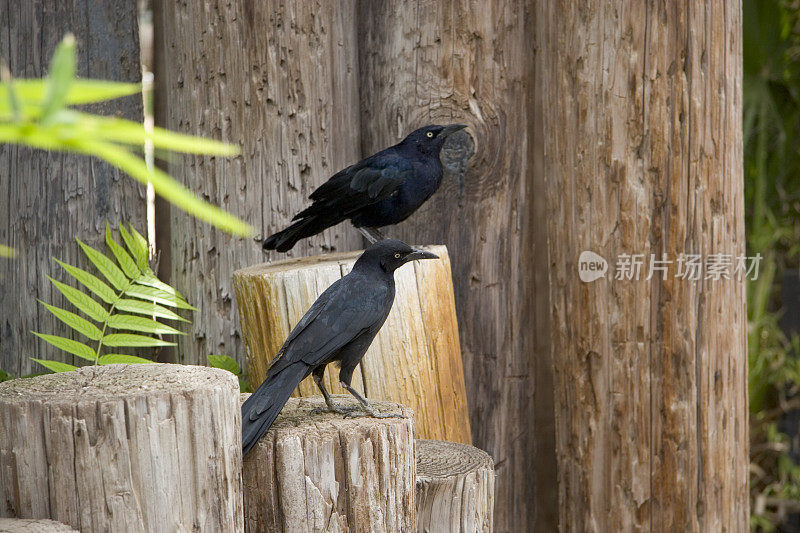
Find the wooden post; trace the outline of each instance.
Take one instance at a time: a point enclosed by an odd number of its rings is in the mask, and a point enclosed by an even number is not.
[[[185,531],[192,530],[237,532],[242,530],[241,435],[238,383],[232,374],[218,369],[161,364],[88,366],[75,371],[0,383],[0,517],[51,518],[84,531]]]
[[[415,412],[415,423],[419,436],[469,443],[471,438],[448,255],[445,246],[427,247],[441,259],[415,262],[404,266],[395,273],[396,297],[389,317],[354,374],[353,387],[371,398],[393,401],[409,406]],[[264,381],[267,366],[294,326],[322,292],[349,271],[361,252],[353,252],[282,261],[245,268],[234,273],[234,286],[242,324],[242,331],[248,347],[248,371],[254,387]],[[345,393],[338,381],[338,369],[330,367],[324,377],[329,391]],[[321,394],[310,376],[300,384],[299,395],[314,396]]]
[[[416,490],[417,528],[418,533],[475,532],[490,533],[493,529],[493,516],[495,483],[494,462],[487,453],[469,445],[433,440],[416,440]]]
[[[245,457],[243,466],[245,530],[249,532],[274,531],[357,532],[380,531],[413,531],[415,522],[414,495],[415,481],[413,423],[411,410],[401,405],[378,401],[372,403],[382,411],[403,414],[406,418],[375,419],[367,417],[347,418],[325,411],[326,407],[322,398],[291,398],[269,431]],[[341,405],[358,405],[352,397],[336,395],[334,400]]]
[[[78,532],[70,526],[55,521],[44,519],[22,519],[0,518],[0,532],[5,533],[65,533]]]
[[[0,308],[2,312],[0,368],[16,376],[43,371],[43,367],[30,361],[30,357],[59,358],[72,364],[73,360],[32,334],[31,330],[69,337],[76,333],[37,303],[37,298],[63,308],[69,305],[47,276],[73,286],[74,280],[53,261],[52,257],[87,269],[91,265],[75,242],[75,236],[93,247],[104,248],[104,229],[107,219],[115,228],[119,221],[128,221],[143,233],[146,229],[145,189],[123,173],[94,158],[2,144],[0,150],[0,212],[0,243],[18,249],[17,259],[0,258]],[[140,82],[137,4],[128,0],[110,0],[99,2],[92,0],[34,0],[28,1],[0,0],[0,56],[15,78],[37,78],[46,76],[53,51],[67,32],[75,34],[77,49],[77,76],[127,82]],[[132,96],[92,106],[91,111],[141,121],[141,96]]]
[[[533,150],[535,140],[533,103],[534,61],[540,56],[531,40],[533,5],[548,6],[552,3],[523,0],[380,1],[359,0],[359,76],[362,153],[369,154],[394,143],[419,126],[432,123],[466,123],[468,128],[447,140],[442,158],[446,171],[440,190],[408,220],[386,232],[407,242],[434,242],[446,244],[452,255],[453,277],[474,443],[497,460],[496,528],[500,531],[552,531],[557,527],[556,515],[554,431],[547,272],[549,268],[543,182]]]
[[[357,62],[355,1],[301,2],[235,0],[230,2],[155,0],[156,122],[159,126],[241,144],[243,153],[239,158],[180,158],[169,165],[169,170],[190,188],[247,221],[262,232],[256,241],[233,238],[173,208],[170,228],[157,228],[171,233],[169,281],[199,308],[189,335],[178,339],[181,363],[205,364],[208,353],[222,353],[236,357],[243,365],[245,351],[238,328],[231,277],[235,269],[288,255],[275,253],[265,257],[258,240],[288,224],[293,216],[307,204],[307,196],[337,171],[360,159],[360,135],[356,82]],[[287,257],[361,248],[362,238],[349,224],[341,224],[315,237],[301,241]]]
[[[748,427],[745,283],[733,270],[745,247],[742,165],[742,14],[740,2],[579,2],[535,3],[533,43],[537,53],[537,108],[546,138],[533,155],[542,160],[550,215],[546,217],[550,245],[553,346],[555,376],[560,526],[564,531],[748,531]],[[580,280],[578,260],[583,251],[593,251],[608,262],[607,275],[589,283]],[[729,279],[708,277],[714,253],[729,256]],[[700,279],[691,279],[679,262],[689,254],[700,255]],[[621,267],[636,261],[632,254],[643,254],[640,273]],[[653,257],[668,269],[648,276]]]

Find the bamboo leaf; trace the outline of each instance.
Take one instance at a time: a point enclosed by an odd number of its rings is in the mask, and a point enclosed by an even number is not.
[[[147,347],[170,346],[176,345],[176,343],[163,340],[142,335],[132,334],[115,334],[104,335],[102,342],[105,345],[115,347]]]
[[[32,360],[44,366],[53,372],[58,373],[71,371],[77,369],[77,367],[69,364],[56,361],[45,360],[33,358],[29,358]]]
[[[116,305],[116,309],[120,310],[149,316],[181,321],[190,322],[164,307],[154,303],[140,300],[126,299],[121,299]]]
[[[99,297],[105,302],[111,304],[116,300],[117,296],[115,292],[104,282],[95,276],[77,267],[68,264],[53,258],[63,268],[89,290]]]
[[[55,316],[71,328],[77,331],[92,340],[99,340],[102,335],[101,331],[95,325],[76,314],[58,307],[50,305],[40,300],[37,300],[43,305]]]
[[[149,286],[133,284],[125,291],[125,295],[150,301],[176,308],[196,310],[197,309],[187,303],[181,298],[160,289]]]
[[[46,91],[42,106],[41,121],[46,121],[65,106],[70,86],[75,76],[76,63],[75,54],[75,37],[71,34],[67,34],[57,46],[51,61],[48,77],[46,81]]]
[[[138,316],[123,314],[116,314],[109,317],[107,323],[108,327],[115,329],[129,330],[155,334],[185,334],[176,329],[151,319]]]
[[[112,260],[100,252],[76,238],[76,240],[80,245],[87,256],[103,275],[116,289],[121,291],[126,288],[129,283],[127,278],[123,272],[116,265]]]
[[[147,246],[142,247],[140,242],[132,235],[126,229],[123,224],[119,224],[119,231],[126,246],[135,260],[137,266],[143,274],[147,274],[149,271],[148,257],[149,253]]]
[[[100,357],[98,361],[98,365],[119,364],[139,364],[154,363],[154,361],[132,355],[122,354],[107,354]]]
[[[112,236],[109,223],[106,221],[105,239],[107,245],[116,259],[125,274],[131,279],[135,279],[140,276],[140,271],[133,259],[122,246],[117,243]]]
[[[107,313],[103,306],[97,302],[88,295],[74,288],[59,282],[48,276],[48,278],[65,297],[71,303],[77,308],[91,318],[99,322],[103,322],[106,319]]]
[[[238,363],[231,357],[224,355],[209,354],[208,357],[209,366],[226,370],[238,376],[242,371]]]
[[[35,335],[52,345],[73,355],[87,360],[94,361],[95,357],[95,351],[85,344],[74,340],[58,336],[38,333],[39,332],[31,332]]]
[[[81,105],[100,102],[137,94],[141,93],[141,84],[135,84],[101,80],[83,79],[74,79],[70,85],[66,96],[65,105]],[[31,105],[40,106],[47,90],[47,79],[16,79],[13,81],[15,93],[21,101],[31,107]],[[9,97],[9,83],[0,83],[0,102],[7,101]],[[1,102],[0,104],[0,112],[6,111]]]

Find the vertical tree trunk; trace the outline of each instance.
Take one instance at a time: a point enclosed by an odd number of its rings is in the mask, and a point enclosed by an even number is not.
[[[468,131],[448,141],[443,152],[446,174],[439,192],[401,226],[387,229],[387,234],[420,244],[446,244],[451,253],[467,392],[475,445],[488,451],[497,460],[496,528],[500,531],[554,530],[555,526],[554,447],[551,383],[547,323],[546,234],[533,226],[543,220],[544,202],[537,201],[534,160],[528,155],[535,139],[528,129],[533,120],[528,89],[533,85],[532,70],[534,55],[529,32],[531,3],[506,0],[479,2],[394,1],[378,2],[364,0],[359,3],[359,60],[363,153],[369,153],[398,141],[413,129],[429,123],[468,123]]]
[[[259,239],[285,226],[306,203],[306,196],[335,172],[359,159],[356,38],[354,2],[251,2],[239,0],[228,3],[157,0],[154,6],[156,63],[156,124],[189,133],[205,135],[242,145],[243,155],[235,159],[192,157],[170,165],[170,170],[190,188],[244,219],[261,231]],[[190,336],[181,339],[178,349],[182,363],[205,363],[207,354],[221,352],[235,357],[244,365],[244,350],[233,300],[232,271],[265,260],[260,242],[233,238],[173,208],[171,216],[171,282],[198,308]],[[358,232],[343,224],[298,244],[288,256],[358,248],[362,242]],[[272,254],[268,258],[287,257],[283,254]]]
[[[637,529],[675,531],[746,531],[748,527],[748,431],[745,291],[743,279],[706,279],[692,280],[676,277],[680,254],[701,254],[705,263],[712,254],[744,254],[741,115],[741,8],[738,2],[629,2],[537,3],[534,38],[537,49],[536,105],[546,137],[537,150],[547,182],[553,341],[555,376],[560,525],[566,531],[625,531]],[[585,284],[578,277],[578,257],[588,249],[610,262],[605,277]],[[614,279],[620,254],[645,254],[640,279]],[[665,279],[659,270],[647,281],[651,254],[671,261]]]
[[[89,265],[73,238],[77,237],[90,245],[101,247],[106,219],[115,227],[119,221],[128,221],[141,231],[146,230],[144,191],[134,180],[97,159],[0,144],[0,243],[16,248],[19,254],[16,259],[0,259],[0,367],[16,376],[43,369],[29,360],[31,355],[54,359],[59,352],[31,334],[31,330],[69,336],[70,330],[36,302],[36,298],[62,306],[68,305],[48,280],[47,275],[69,284],[75,283],[51,258],[83,266]],[[53,51],[65,34],[72,31],[77,41],[77,76],[131,82],[141,80],[136,4],[126,0],[111,0],[107,2],[40,0],[22,2],[6,0],[0,3],[0,54],[15,78],[37,78],[46,76]],[[92,111],[141,121],[141,97],[133,96],[93,106]]]

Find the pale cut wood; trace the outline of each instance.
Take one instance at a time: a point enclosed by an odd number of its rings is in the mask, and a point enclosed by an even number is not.
[[[471,437],[448,254],[445,246],[429,246],[430,250],[441,259],[417,261],[402,267],[395,272],[396,295],[393,307],[384,325],[354,373],[353,386],[370,398],[394,401],[412,407],[418,436],[471,444]],[[281,261],[245,268],[234,273],[234,284],[244,338],[248,348],[248,373],[255,387],[264,380],[267,366],[282,345],[291,330],[322,292],[349,271],[361,252],[352,252]],[[329,364],[324,381],[330,392],[345,393],[338,380],[338,368]],[[300,385],[296,395],[315,396],[321,393],[309,376]]]
[[[456,533],[493,532],[493,515],[495,482],[494,461],[486,452],[469,445],[433,440],[416,440],[416,489],[417,531],[421,533]]]
[[[362,237],[350,224],[340,224],[316,236],[300,241],[289,254],[263,253],[260,239],[288,225],[294,215],[308,205],[307,196],[337,171],[360,160],[360,135],[357,84],[356,12],[354,0],[323,2],[268,0],[234,0],[230,2],[155,0],[156,125],[187,133],[198,134],[242,145],[242,155],[235,158],[185,157],[170,162],[169,170],[192,190],[246,220],[260,232],[257,240],[236,238],[216,230],[176,209],[171,209],[169,228],[159,227],[158,233],[171,233],[170,251],[164,257],[169,282],[199,308],[188,335],[178,338],[180,363],[205,364],[208,353],[223,353],[236,358],[244,366],[246,352],[240,336],[231,277],[233,270],[265,260],[362,248]]]
[[[50,518],[84,531],[215,531],[236,532],[242,530],[241,445],[240,405],[237,379],[227,371],[212,368],[159,364],[87,366],[75,371],[0,383],[0,517]]]
[[[63,523],[45,519],[28,519],[0,518],[0,533],[64,533],[75,532],[78,531]]]
[[[548,183],[547,194],[555,384],[560,528],[565,531],[748,531],[748,425],[745,284],[743,278],[707,279],[705,267],[698,281],[677,277],[680,254],[701,254],[704,265],[712,262],[711,253],[737,257],[745,252],[742,156],[742,14],[740,1],[702,2],[536,2],[532,40],[537,52],[537,109],[547,141],[536,151]],[[610,263],[606,277],[586,284],[578,277],[578,258],[585,249],[596,252]],[[636,280],[615,279],[623,254],[643,254],[644,265]],[[669,260],[667,276],[656,270],[648,280],[651,257]]]
[[[352,532],[412,531],[415,524],[414,491],[415,481],[413,412],[408,408],[391,402],[373,401],[374,406],[381,412],[402,414],[405,418],[376,419],[369,417],[346,418],[328,411],[321,397],[313,398],[291,398],[268,432],[245,457],[243,466],[245,530],[249,532],[278,531],[307,532]],[[358,405],[351,396],[335,395],[334,401],[347,408]]]

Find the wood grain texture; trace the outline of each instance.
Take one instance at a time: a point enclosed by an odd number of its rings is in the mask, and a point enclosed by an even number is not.
[[[419,126],[431,123],[468,123],[468,129],[447,140],[442,156],[446,171],[440,190],[404,223],[386,230],[387,235],[411,242],[447,244],[453,261],[453,276],[474,444],[490,453],[497,462],[496,528],[501,531],[553,530],[556,526],[554,430],[547,320],[546,235],[534,227],[545,223],[544,203],[535,199],[543,194],[534,173],[536,162],[529,156],[534,140],[530,126],[533,120],[530,98],[535,50],[530,36],[532,2],[515,0],[438,2],[432,0],[375,2],[359,1],[359,54],[362,148],[364,155],[394,143]]]
[[[146,229],[144,190],[134,180],[97,159],[0,144],[0,243],[15,247],[19,253],[15,260],[0,259],[0,368],[17,376],[44,369],[29,360],[30,356],[73,362],[71,358],[31,334],[31,330],[70,337],[71,330],[36,302],[36,298],[61,307],[70,305],[50,283],[47,276],[74,286],[74,282],[51,258],[83,267],[90,265],[74,240],[76,236],[89,245],[103,247],[103,231],[107,219],[115,228],[119,221],[129,221],[142,233]],[[46,76],[53,50],[67,32],[75,34],[77,46],[77,73],[78,77],[137,82],[141,79],[136,4],[125,0],[95,2],[91,0],[33,0],[24,2],[0,0],[0,57],[9,65],[12,75],[18,78],[38,78]],[[134,96],[88,107],[91,112],[141,120],[141,97]]]
[[[154,8],[156,23],[156,125],[240,144],[244,155],[232,159],[191,157],[171,162],[168,169],[191,189],[247,221],[261,231],[258,240],[288,224],[294,214],[307,204],[306,197],[332,174],[359,159],[356,38],[354,2],[215,1],[180,2],[169,0],[156,0]],[[232,238],[172,208],[170,219],[170,282],[199,308],[189,335],[181,339],[177,351],[182,362],[204,364],[208,353],[225,353],[244,363],[244,351],[233,296],[231,276],[233,270],[265,260],[259,242]],[[352,227],[343,224],[297,244],[289,257],[361,247],[361,237]]]
[[[486,452],[469,445],[433,440],[416,440],[416,487],[417,531],[421,533],[458,533],[493,532],[493,517],[495,484],[494,461]]]
[[[49,518],[66,523],[82,531],[242,531],[241,431],[238,383],[231,373],[217,369],[159,364],[84,367],[76,371],[0,383],[0,517]]]
[[[405,406],[377,400],[374,404],[380,411],[401,414],[407,418],[376,419],[368,417],[344,418],[335,413],[323,412],[327,407],[321,397],[313,398],[291,398],[267,433],[244,458],[245,531],[348,532],[412,531],[415,523],[414,492],[415,481],[413,412]],[[348,407],[358,405],[352,397],[336,395],[333,401]]]
[[[353,387],[371,398],[392,401],[408,406],[415,412],[415,424],[419,437],[471,443],[470,427],[453,294],[449,255],[445,246],[426,247],[441,258],[436,260],[415,261],[395,271],[396,297],[390,314],[353,375]],[[281,261],[245,268],[234,273],[234,287],[248,353],[248,370],[253,385],[257,386],[265,379],[267,366],[297,323],[321,293],[350,270],[361,252],[352,252]],[[330,392],[345,393],[338,380],[338,368],[329,364],[323,381]],[[302,396],[315,396],[321,393],[309,376],[300,385],[296,393]]]
[[[22,519],[0,518],[0,533],[63,533],[76,532],[76,530],[65,524],[45,519]]]
[[[534,37],[540,66],[537,88],[541,96],[542,127],[549,137],[541,151],[550,215],[547,219],[550,246],[553,347],[555,374],[560,526],[566,531],[748,531],[748,425],[745,293],[743,279],[693,281],[675,277],[680,254],[718,254],[743,255],[745,248],[742,177],[742,63],[741,7],[739,2],[629,2],[565,2],[536,4]],[[578,256],[588,249],[608,259],[610,271],[604,279],[584,284],[578,277]],[[646,254],[645,268],[638,280],[614,280],[617,257],[626,254]],[[673,261],[665,279],[658,273],[647,281],[650,254]]]

